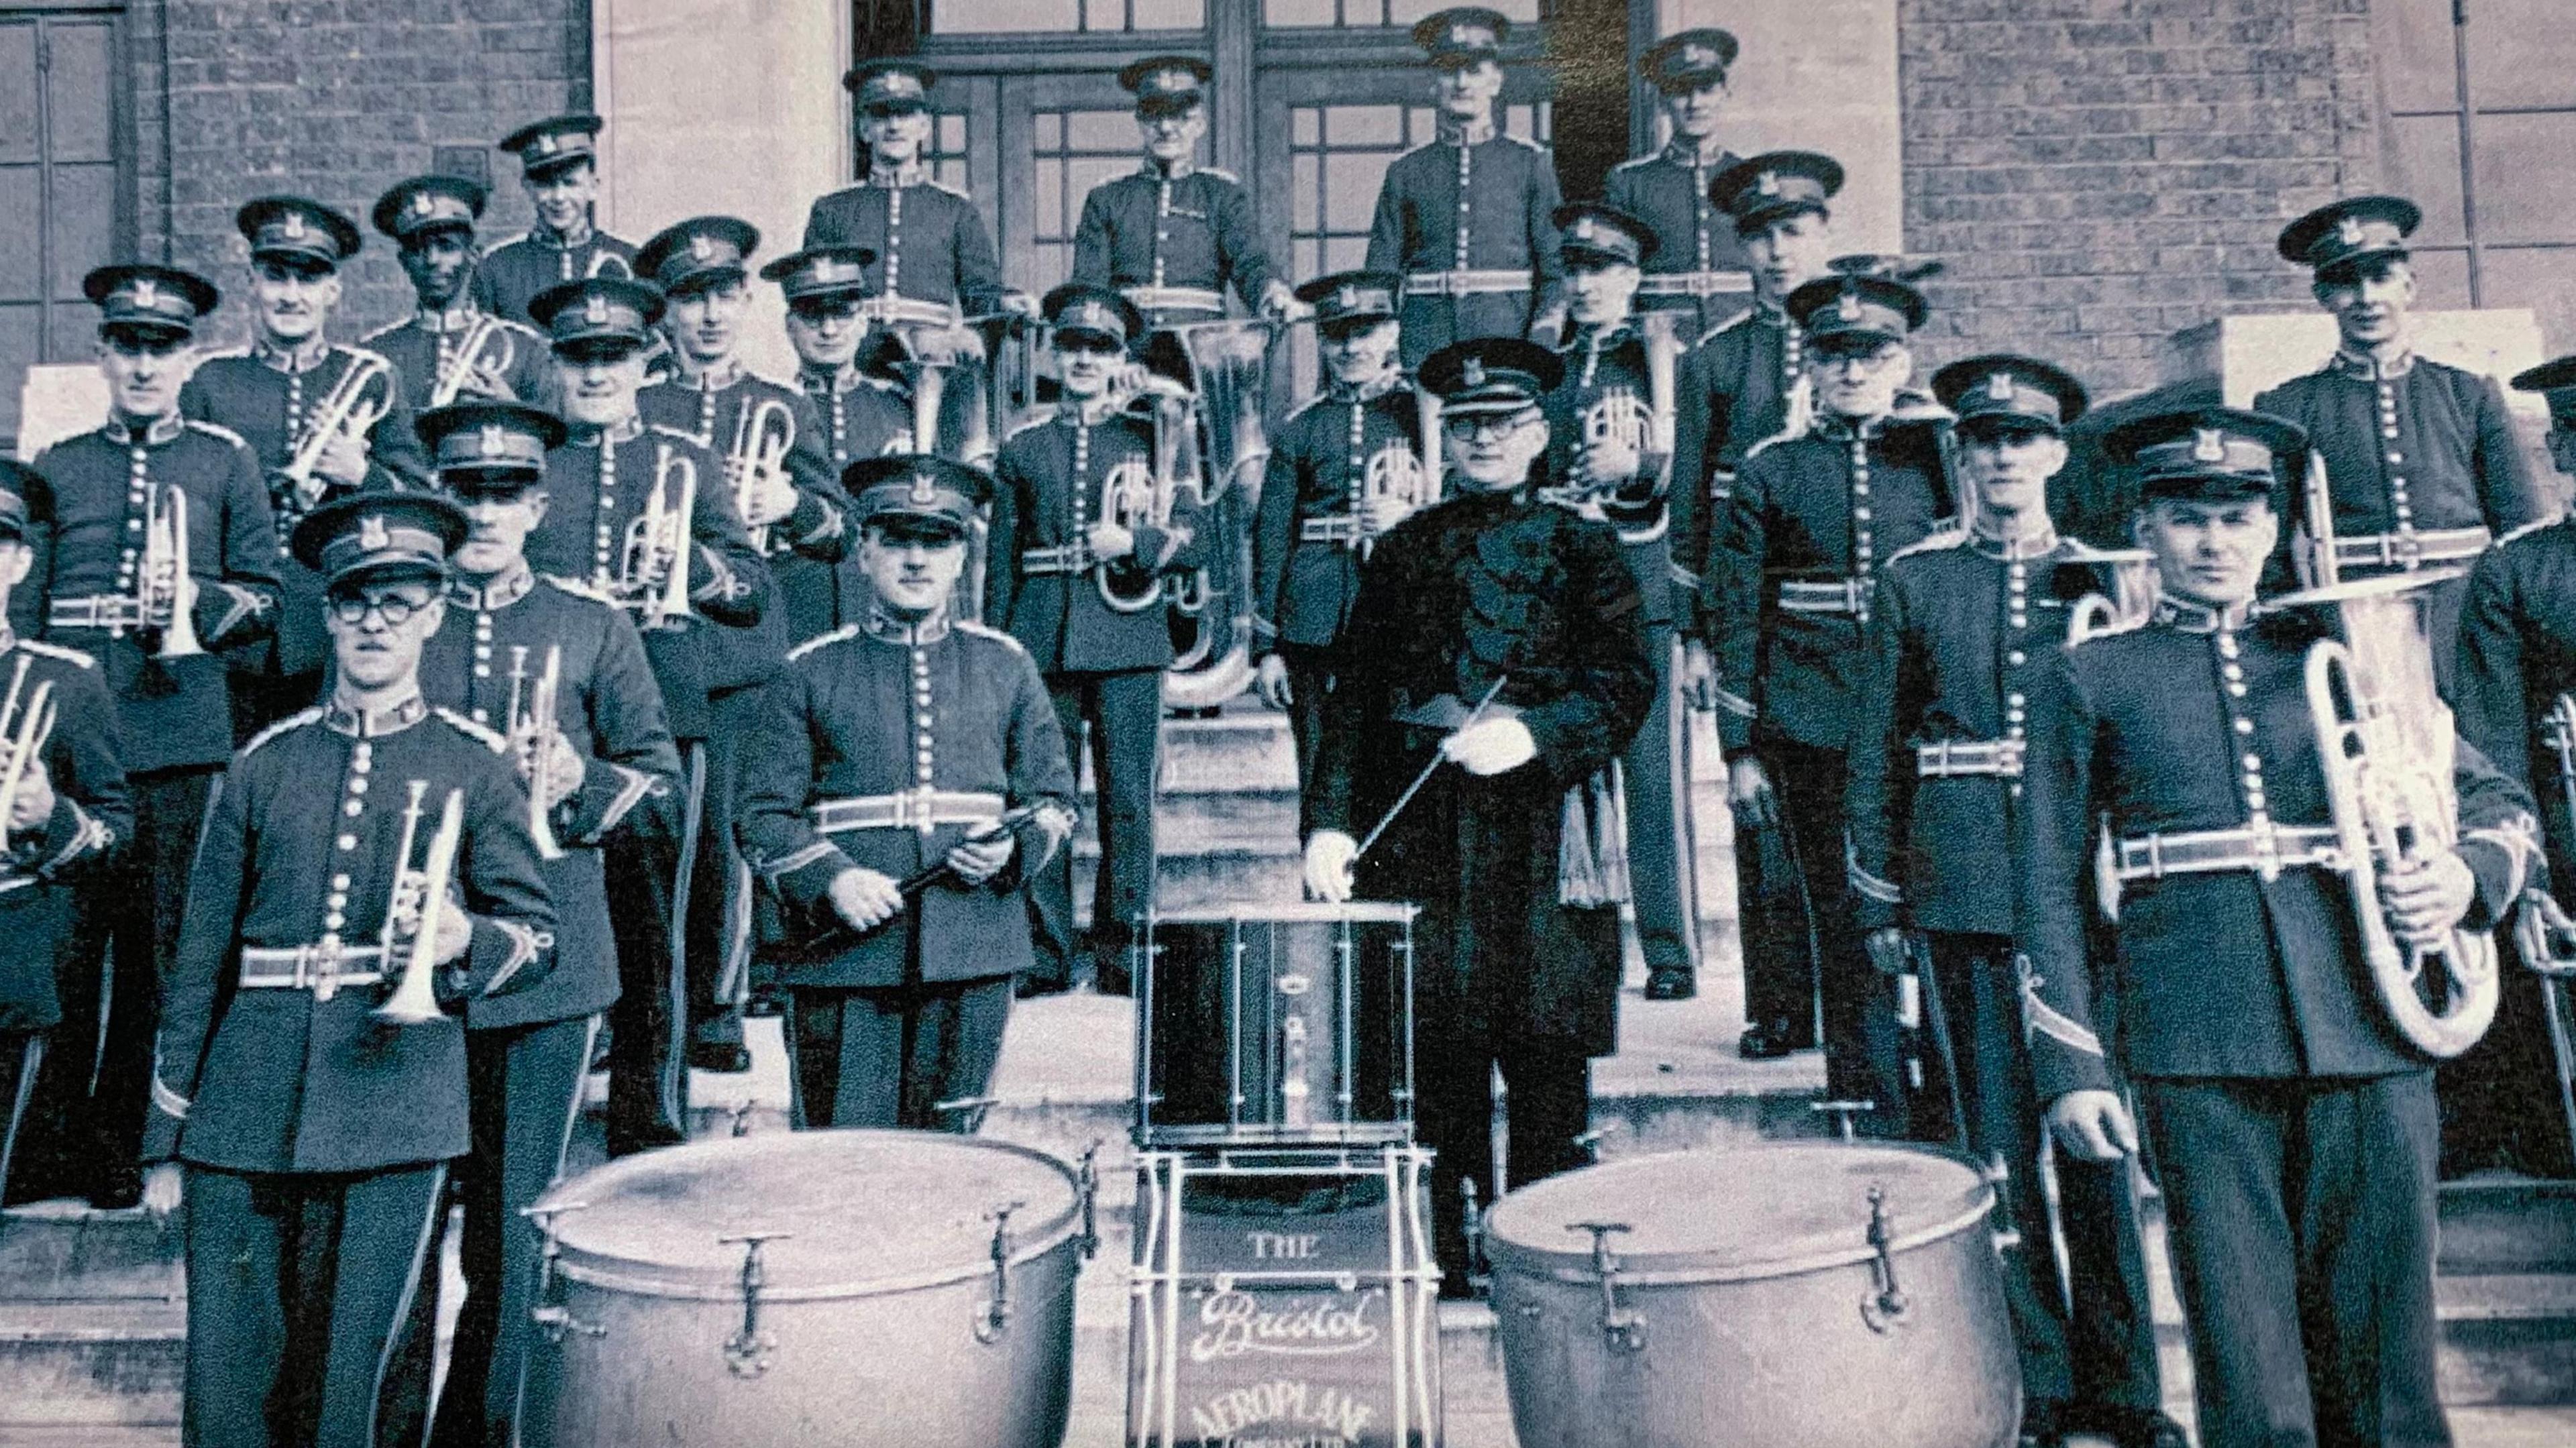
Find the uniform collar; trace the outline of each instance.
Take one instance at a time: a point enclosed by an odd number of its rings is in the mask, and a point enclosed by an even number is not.
[[[318,329],[315,333],[291,348],[282,348],[265,340],[254,341],[251,354],[264,364],[280,372],[294,374],[310,371],[328,357],[331,348],[327,340]]]
[[[148,447],[165,444],[179,436],[184,429],[184,422],[180,413],[172,412],[150,419],[144,428],[142,437],[138,439],[131,427],[111,417],[102,429],[105,436],[113,442],[123,445],[133,445],[139,441]]]
[[[2392,380],[2405,376],[2413,367],[2417,355],[2410,345],[2388,361],[2383,362],[2365,354],[2357,354],[2339,347],[2329,363],[2330,369],[2340,375],[2364,381]]]
[[[865,374],[854,364],[845,364],[829,372],[819,372],[810,368],[800,368],[798,379],[801,391],[826,397],[855,390],[866,382]]]
[[[1470,147],[1492,141],[1498,135],[1498,128],[1490,113],[1482,120],[1472,124],[1450,122],[1444,117],[1438,123],[1438,137],[1441,142],[1452,146]]]
[[[1728,155],[1723,143],[1712,139],[1708,152],[1704,154],[1699,145],[1677,132],[1660,153],[1663,158],[1684,169],[1713,168]]]
[[[433,335],[463,332],[472,326],[483,314],[481,309],[473,303],[469,296],[454,307],[443,311],[423,309],[417,313],[416,321],[421,330]]]
[[[481,611],[496,611],[521,599],[533,589],[535,578],[534,572],[523,557],[516,561],[511,570],[478,587],[460,576],[450,581],[449,596],[463,606]]]
[[[724,392],[743,379],[744,370],[738,357],[728,356],[692,375],[674,352],[675,365],[674,380],[686,390],[705,392]]]
[[[2061,540],[2052,524],[2030,533],[2012,537],[1994,535],[1981,530],[1971,531],[1969,546],[1986,557],[2007,562],[2028,561],[2044,557],[2057,549]]]
[[[18,639],[10,625],[4,621],[0,621],[0,654],[4,654],[16,648]]]
[[[1076,403],[1068,412],[1066,421],[1096,427],[1118,414],[1120,405],[1114,392],[1105,392],[1098,397]]]
[[[1389,366],[1376,376],[1356,385],[1345,384],[1337,381],[1330,384],[1330,395],[1335,402],[1347,405],[1364,403],[1385,395],[1405,380],[1405,374],[1400,366]]]
[[[945,605],[918,619],[903,618],[885,609],[881,601],[872,600],[864,623],[865,631],[873,638],[905,646],[928,645],[946,637],[950,629],[950,620]]]
[[[615,428],[603,429],[575,428],[569,440],[575,445],[597,448],[604,441],[620,443],[632,441],[644,431],[643,420],[639,412],[631,415]]]
[[[2232,605],[2222,610],[2194,601],[2167,596],[2158,599],[2154,615],[2158,622],[2185,632],[2199,634],[2241,630],[2246,627],[2252,612],[2251,602]]]
[[[381,708],[363,710],[335,699],[326,707],[323,723],[334,732],[350,737],[367,738],[393,734],[409,728],[427,716],[428,707],[414,682],[406,696]]]
[[[1856,422],[1841,415],[1819,411],[1813,422],[1814,435],[1837,441],[1850,441],[1856,439],[1873,439],[1883,432],[1892,415],[1881,415]]]
[[[900,188],[921,185],[928,181],[930,173],[927,164],[917,157],[902,166],[888,167],[872,164],[866,184],[877,187]]]
[[[1576,324],[1576,342],[1596,350],[1604,350],[1624,340],[1632,330],[1633,316],[1623,316],[1617,321],[1606,324]]]
[[[575,233],[556,233],[540,225],[531,230],[529,237],[539,245],[562,251],[575,251],[590,245],[598,236],[596,226],[586,219]]]
[[[1146,156],[1140,166],[1140,174],[1151,181],[1162,182],[1166,180],[1176,183],[1194,174],[1197,168],[1193,159],[1184,158],[1174,163],[1167,169],[1155,158]]]

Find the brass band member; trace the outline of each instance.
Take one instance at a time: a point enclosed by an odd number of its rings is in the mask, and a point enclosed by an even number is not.
[[[479,256],[475,230],[488,196],[481,183],[443,173],[409,178],[388,189],[373,207],[372,224],[399,246],[398,258],[419,302],[416,314],[366,336],[365,343],[394,363],[405,384],[405,402],[416,413],[461,400],[496,399],[551,406],[552,371],[544,339],[526,325],[485,312],[470,291]]]
[[[599,185],[597,138],[604,125],[596,115],[570,114],[532,122],[505,137],[496,148],[516,155],[521,164],[523,186],[536,213],[536,228],[496,245],[475,269],[473,297],[484,310],[509,320],[542,327],[532,312],[536,296],[565,282],[597,276],[632,277],[633,244],[596,229],[595,216]]]
[[[1139,171],[1099,184],[1084,199],[1068,281],[1121,291],[1155,328],[1222,318],[1229,287],[1249,307],[1274,316],[1286,315],[1292,298],[1287,281],[1275,275],[1254,223],[1250,196],[1238,177],[1197,163],[1196,151],[1207,130],[1206,91],[1214,72],[1204,60],[1185,56],[1158,56],[1131,63],[1118,74],[1119,85],[1133,94],[1145,155]]]
[[[1640,310],[1676,310],[1687,316],[1684,341],[1693,341],[1746,309],[1749,263],[1733,217],[1713,195],[1712,180],[1741,161],[1722,141],[1718,132],[1729,99],[1728,72],[1740,52],[1737,38],[1721,28],[1699,28],[1668,35],[1639,57],[1638,72],[1656,91],[1672,134],[1664,148],[1614,167],[1603,183],[1603,201],[1645,221],[1658,242],[1646,260],[1637,302]]]
[[[856,107],[868,170],[857,184],[816,199],[810,210],[801,244],[807,248],[856,244],[873,252],[866,294],[874,304],[871,320],[939,325],[1008,308],[1033,312],[1026,299],[1005,290],[991,240],[970,198],[932,178],[926,157],[934,122],[927,96],[938,80],[935,71],[910,60],[879,58],[855,68],[843,78]]]

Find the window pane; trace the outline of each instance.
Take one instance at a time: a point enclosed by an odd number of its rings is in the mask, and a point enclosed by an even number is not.
[[[34,305],[0,305],[0,428],[13,435],[19,430],[20,404],[27,363],[36,359],[39,348],[40,308]],[[1304,333],[1312,328],[1299,328]]]
[[[2419,284],[2418,307],[2426,310],[2465,309],[2471,306],[2466,249],[2419,249],[2414,254],[2414,268]]]
[[[1390,9],[1392,23],[1408,26],[1429,15],[1451,7],[1455,0],[1391,0]],[[1482,0],[1485,5],[1517,24],[1538,21],[1539,0]]]
[[[2576,178],[2565,162],[2576,142],[2576,110],[2561,113],[2482,116],[2478,119],[2476,168],[2479,240],[2485,244],[2576,241]]]
[[[0,301],[36,300],[42,293],[38,269],[41,253],[38,229],[44,221],[38,168],[14,166],[0,169],[0,243],[0,281]],[[0,354],[32,356],[32,350],[24,354]]]
[[[34,162],[39,154],[38,102],[41,91],[35,64],[35,23],[0,24],[0,163]]]
[[[117,168],[112,161],[55,166],[47,219],[53,245],[53,298],[76,301],[83,298],[81,284],[87,270],[113,254],[113,232],[117,187]]]
[[[1327,243],[1324,270],[1339,271],[1356,269],[1364,265],[1366,259],[1367,239],[1363,237],[1334,238]]]
[[[1320,142],[1320,110],[1312,108],[1299,108],[1293,112],[1292,133],[1292,144],[1301,147],[1312,147]]]
[[[2453,0],[2375,0],[2371,8],[2373,53],[2388,108],[2399,112],[2456,109],[2458,104],[2454,29],[2451,22]]]
[[[1199,30],[1206,26],[1205,0],[1132,0],[1132,28],[1140,30],[1173,29]],[[1107,0],[1107,5],[1095,4],[1095,10],[1107,12],[1095,16],[1095,28],[1106,28],[1115,12],[1115,0]]]
[[[2484,302],[2491,307],[2529,307],[2536,313],[2545,343],[2551,351],[2564,350],[2576,336],[2576,246],[2542,249],[2496,248],[2483,254]]]
[[[1122,111],[1083,111],[1071,113],[1067,120],[1068,149],[1076,153],[1120,152],[1131,153],[1139,150],[1140,140],[1136,122],[1132,114]]]
[[[2383,152],[2386,189],[2416,199],[2426,214],[2418,239],[2425,245],[2459,244],[2465,241],[2457,120],[2451,117],[2392,118],[2388,123]]]
[[[104,20],[66,20],[49,23],[47,36],[50,49],[47,85],[51,155],[57,161],[112,161],[112,99],[118,82],[111,53],[112,25]]]
[[[1331,26],[1337,23],[1335,0],[1265,0],[1263,18],[1266,25],[1273,27],[1300,27]]]
[[[1328,124],[1330,139],[1335,146],[1369,145],[1401,146],[1404,138],[1402,108],[1390,106],[1341,106],[1330,108]]]
[[[1372,224],[1377,197],[1391,156],[1387,154],[1336,154],[1327,161],[1325,180],[1327,229],[1340,233],[1366,232]]]
[[[938,149],[946,154],[962,154],[966,149],[966,117],[961,114],[943,114],[938,119]]]
[[[1072,220],[1064,214],[1064,182],[1061,160],[1040,158],[1035,166],[1036,202],[1031,220],[1036,235],[1062,237],[1071,235]]]
[[[2576,106],[2576,30],[2570,30],[2568,0],[2473,0],[2468,28],[2471,89],[2479,109],[2564,106]]]
[[[1319,158],[1312,155],[1298,155],[1292,158],[1292,230],[1299,234],[1311,234],[1320,228],[1321,192],[1319,178]]]
[[[936,34],[981,34],[1035,31],[1070,31],[1080,28],[1079,0],[933,0],[929,29]]]

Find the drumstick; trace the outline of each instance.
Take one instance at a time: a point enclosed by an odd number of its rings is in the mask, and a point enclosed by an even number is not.
[[[1424,786],[1448,756],[1436,749],[1433,756],[1361,842],[1352,859],[1353,866],[1367,853]],[[1453,737],[1475,724],[1507,682],[1507,675],[1496,680],[1453,733]]]

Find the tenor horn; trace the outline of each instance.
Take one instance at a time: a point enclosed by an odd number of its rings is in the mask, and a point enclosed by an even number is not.
[[[689,550],[698,478],[695,462],[665,442],[658,444],[654,479],[644,510],[628,524],[621,560],[620,586],[631,605],[642,610],[646,629],[675,626],[692,615],[687,584]]]
[[[448,405],[467,393],[495,399],[517,400],[505,377],[517,357],[516,344],[507,327],[498,317],[479,314],[450,352],[436,379],[428,402],[431,409]]]
[[[375,1019],[393,1025],[418,1025],[440,1019],[444,1015],[435,998],[438,929],[448,905],[447,897],[462,831],[462,789],[449,789],[423,863],[416,869],[410,864],[428,783],[412,779],[405,811],[395,879],[380,942],[383,968],[391,971],[399,958],[402,967],[394,991],[371,1013]]]
[[[769,541],[769,525],[750,523],[752,499],[773,488],[786,475],[786,458],[794,443],[794,415],[786,403],[778,398],[745,398],[738,411],[734,440],[725,465],[736,510],[744,522],[753,546],[765,552]]]
[[[191,567],[186,495],[176,485],[151,485],[146,503],[143,556],[137,581],[138,617],[143,627],[161,627],[162,633],[155,657],[169,659],[202,655],[204,651],[196,633],[191,609],[186,606]]]
[[[311,508],[324,490],[316,475],[323,452],[338,438],[364,436],[389,412],[393,401],[389,363],[374,354],[357,353],[319,404],[310,413],[300,441],[277,475],[287,483],[300,507]],[[381,381],[386,385],[371,399],[367,392]]]

